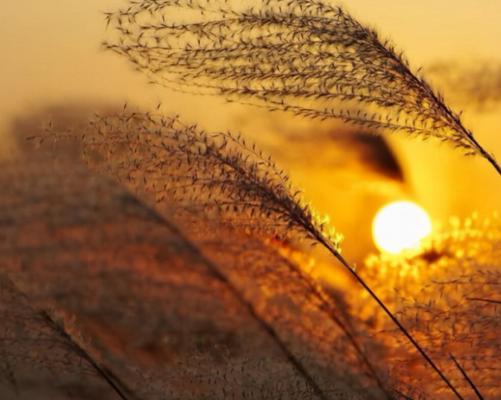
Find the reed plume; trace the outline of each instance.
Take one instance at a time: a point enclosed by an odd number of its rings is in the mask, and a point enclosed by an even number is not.
[[[234,268],[245,282],[236,286],[235,273],[230,278],[227,270],[210,260],[168,220],[110,180],[92,174],[80,165],[71,163],[36,160],[34,164],[26,160],[16,165],[2,164],[0,182],[16,182],[1,199],[0,219],[4,221],[7,241],[0,241],[0,250],[4,271],[25,292],[29,304],[58,310],[58,314],[72,316],[68,325],[92,341],[92,348],[99,352],[99,358],[133,389],[134,399],[176,399],[218,398],[276,399],[277,393],[284,398],[303,400],[380,398],[358,382],[366,380],[360,368],[351,370],[352,363],[346,361],[349,345],[337,333],[336,326],[329,321],[313,296],[289,274],[290,268],[283,264],[280,257],[257,245],[242,249],[233,235],[235,248],[225,254],[238,253],[239,265]],[[9,371],[3,369],[4,353],[26,348],[23,335],[13,335],[6,317],[0,331],[5,342],[0,341],[0,383]],[[16,316],[22,307],[17,297],[7,305],[7,316]],[[333,344],[336,348],[318,350],[323,333],[329,334],[325,347]],[[47,384],[41,375],[38,397],[43,398]],[[44,337],[34,336],[32,346],[46,346]],[[20,392],[30,391],[31,382],[19,381]],[[14,373],[19,377],[21,360],[13,358]],[[266,295],[256,302],[256,281]],[[273,295],[287,299],[287,303],[273,301]],[[101,388],[93,397],[107,398]],[[216,241],[222,233],[216,231],[210,238]]]
[[[80,345],[73,335],[46,310],[40,310],[33,307],[29,298],[2,272],[0,276],[0,315],[2,319],[2,325],[0,331],[0,353],[1,357],[0,366],[0,384],[4,378],[18,395],[22,389],[18,386],[33,377],[28,374],[34,372],[39,380],[40,368],[51,375],[52,380],[57,377],[58,381],[55,387],[67,385],[73,381],[82,381],[82,377],[87,376],[84,381],[88,384],[95,380],[100,386],[101,392],[111,391],[122,400],[130,399],[124,384],[119,381],[113,374]]]
[[[160,204],[166,202],[171,207],[179,207],[178,213],[187,212],[194,216],[193,224],[200,224],[200,214],[210,219],[214,225],[226,225],[244,232],[253,232],[261,237],[276,238],[282,241],[295,241],[299,238],[322,246],[336,258],[373,299],[458,398],[462,398],[460,394],[423,348],[364,280],[341,255],[340,236],[302,200],[301,193],[293,188],[286,174],[275,165],[271,158],[265,156],[253,145],[246,144],[246,140],[226,132],[208,133],[196,127],[183,124],[176,118],[172,118],[153,113],[126,112],[96,119],[84,135],[84,157],[90,165],[101,171],[105,171],[134,188],[135,192]],[[61,140],[65,135],[54,135],[53,140]]]
[[[254,399],[275,399],[277,395],[293,399],[367,399],[384,398],[374,382],[374,378],[353,352],[353,344],[337,324],[347,324],[347,313],[337,309],[331,300],[328,305],[321,302],[318,290],[302,278],[298,267],[270,248],[242,233],[226,231],[207,225],[198,213],[190,210],[187,215],[196,216],[196,228],[209,230],[203,243],[190,232],[189,239],[162,214],[140,202],[108,179],[92,176],[80,165],[76,172],[65,156],[53,167],[53,156],[48,165],[26,163],[21,170],[3,165],[1,182],[17,182],[7,196],[0,197],[4,212],[9,215],[7,230],[8,242],[0,244],[0,252],[9,275],[15,277],[32,299],[48,302],[74,316],[79,327],[99,348],[101,355],[124,381],[128,382],[138,398],[151,399],[169,397],[187,399],[244,397]],[[109,340],[109,334],[118,335],[118,343],[127,342],[128,353]],[[33,222],[51,227],[46,233],[33,232]],[[73,143],[61,143],[64,152]],[[176,223],[186,217],[177,215]]]
[[[379,131],[400,132],[423,139],[434,138],[449,143],[466,154],[483,156],[501,175],[501,169],[494,157],[482,147],[473,134],[462,122],[460,113],[453,111],[425,79],[412,71],[404,55],[396,51],[391,42],[382,40],[374,30],[363,25],[341,8],[320,0],[261,0],[246,9],[234,6],[228,1],[190,0],[142,0],[129,2],[129,6],[106,16],[116,35],[104,44],[106,48],[126,57],[140,71],[146,73],[150,81],[184,91],[221,95],[232,101],[248,102],[273,110],[281,110],[310,118],[329,119],[333,118]]]

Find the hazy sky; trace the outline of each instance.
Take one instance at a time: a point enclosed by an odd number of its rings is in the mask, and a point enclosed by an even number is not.
[[[181,112],[188,121],[200,121],[207,129],[222,128],[234,121],[232,114],[235,110],[242,113],[242,107],[225,105],[222,99],[202,99],[174,94],[165,89],[148,86],[142,76],[131,71],[124,60],[100,50],[99,43],[106,35],[102,11],[112,10],[125,1],[119,0],[24,0],[3,2],[0,14],[0,47],[3,55],[0,64],[0,134],[4,133],[8,122],[14,115],[25,113],[43,104],[74,101],[105,101],[122,103],[127,100],[136,104],[164,102],[168,110]],[[500,57],[499,44],[501,37],[501,1],[495,0],[376,0],[346,0],[341,3],[363,21],[378,29],[384,37],[390,37],[398,48],[404,49],[413,66],[426,65],[438,60],[473,60]],[[409,168],[409,174],[419,196],[440,214],[471,209],[477,206],[489,209],[499,205],[500,189],[499,180],[482,161],[466,161],[452,151],[427,144],[391,139]],[[501,159],[501,117],[494,112],[486,115],[467,114],[467,120],[482,141]],[[469,182],[479,184],[477,201],[458,196],[452,188],[458,182]],[[431,186],[425,183],[431,179],[440,183]],[[426,160],[427,168],[415,167]],[[3,149],[5,154],[6,143],[3,139]]]

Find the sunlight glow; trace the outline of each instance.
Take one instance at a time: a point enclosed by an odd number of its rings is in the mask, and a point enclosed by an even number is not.
[[[425,210],[413,202],[407,201],[397,201],[384,206],[376,215],[373,222],[372,231],[374,241],[376,245],[381,251],[393,254],[399,253],[405,250],[412,250],[418,248],[421,241],[431,233],[432,225],[429,217]]]

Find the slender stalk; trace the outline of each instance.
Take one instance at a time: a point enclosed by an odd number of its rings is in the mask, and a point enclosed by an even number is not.
[[[406,400],[414,400],[413,398],[405,394],[398,390],[395,390],[395,393],[402,398]]]
[[[485,150],[475,138],[473,135],[469,135],[469,137],[474,146],[477,148],[482,157],[486,159],[494,168],[497,171],[498,175],[501,175],[501,167],[492,154]]]
[[[484,398],[477,387],[464,369],[452,354],[450,354],[450,357],[465,379],[471,387],[475,393],[476,395],[480,400],[484,400]]]
[[[483,155],[488,161],[496,170],[499,176],[500,174],[501,176],[501,167],[490,153],[483,151],[482,153]]]
[[[142,207],[146,208],[151,215],[158,221],[166,226],[181,239],[193,254],[201,259],[215,277],[226,285],[226,286],[236,298],[248,311],[252,317],[268,334],[277,345],[288,360],[305,380],[317,397],[321,400],[329,400],[327,396],[318,385],[312,375],[308,372],[306,368],[296,356],[291,352],[272,326],[267,323],[264,319],[259,316],[254,307],[241,293],[241,292],[220,268],[206,257],[203,253],[194,243],[190,241],[178,227],[151,207],[133,197]]]
[[[385,386],[381,380],[372,364],[359,344],[355,336],[341,319],[336,315],[336,311],[327,297],[322,288],[317,285],[311,277],[301,272],[289,260],[285,260],[290,269],[295,273],[299,273],[312,292],[320,301],[322,308],[344,333],[355,350],[360,360],[367,368],[369,372],[375,380],[381,391],[385,394],[388,399],[392,398],[387,392]]]
[[[66,339],[68,343],[72,346],[73,350],[90,364],[95,370],[108,384],[122,400],[129,400],[131,399],[122,388],[125,385],[117,383],[118,380],[111,371],[99,364],[84,348],[80,346],[66,330],[56,322],[53,319],[46,311],[43,310],[38,313],[46,322],[50,326],[59,334]]]
[[[90,364],[97,374],[99,376],[105,380],[105,381],[118,396],[122,400],[130,400],[137,399],[137,397],[126,394],[124,388],[130,393],[132,392],[110,371],[105,367],[101,365],[78,343],[66,329],[55,321],[51,315],[45,309],[37,310],[30,306],[31,310],[51,329],[58,335],[65,340],[66,343],[76,355]],[[29,305],[29,300],[25,293],[17,287],[11,279],[7,276],[1,275],[0,278],[5,279],[12,287],[14,291],[25,299],[27,304]]]
[[[422,347],[414,338],[410,333],[394,314],[363,279],[351,266],[347,260],[340,254],[338,250],[334,248],[326,238],[321,236],[317,238],[327,249],[350,273],[355,279],[369,294],[378,304],[392,321],[396,324],[399,329],[427,362],[434,370],[459,400],[465,400],[462,396],[446,376]]]
[[[472,297],[473,298],[465,298],[470,301],[474,301],[485,302],[495,304],[501,304],[501,300],[488,299]]]

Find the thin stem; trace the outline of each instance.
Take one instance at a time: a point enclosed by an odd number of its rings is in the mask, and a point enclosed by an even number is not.
[[[387,315],[397,326],[426,361],[436,372],[458,399],[465,400],[462,396],[431,358],[405,327],[389,309],[379,297],[368,285],[362,278],[351,266],[339,252],[332,245],[329,240],[321,236],[317,238],[327,249],[332,255],[338,259],[341,263],[379,305]]]
[[[209,260],[197,246],[188,239],[178,227],[150,206],[133,197],[133,199],[149,212],[156,220],[168,227],[171,231],[177,235],[195,256],[199,257],[217,279],[223,282],[240,303],[245,306],[252,317],[269,335],[282,352],[287,359],[305,380],[317,397],[321,400],[328,400],[327,396],[318,385],[313,377],[306,369],[301,362],[288,348],[273,328],[262,318],[258,315],[253,305],[243,296],[238,288],[234,284],[213,262]]]
[[[395,390],[395,393],[402,398],[406,400],[414,400],[413,398],[398,390]]]
[[[50,326],[70,343],[73,348],[73,350],[89,363],[96,371],[110,386],[122,400],[129,400],[129,396],[127,396],[122,388],[125,385],[117,383],[118,379],[106,368],[100,365],[84,348],[80,346],[66,330],[60,325],[44,310],[39,312],[39,314],[46,322]]]
[[[293,265],[290,261],[286,259],[286,264],[293,272],[298,273],[308,286],[309,290],[311,290],[319,300],[322,308],[344,333],[352,345],[360,359],[366,366],[369,372],[375,380],[380,389],[389,400],[391,398],[375,369],[359,344],[355,336],[344,322],[337,316],[336,311],[326,297],[327,296],[321,288],[316,285],[313,279],[309,276],[304,274]]]
[[[466,300],[471,301],[485,302],[495,304],[501,304],[501,300],[488,299],[472,297],[473,298],[466,298]]]
[[[474,383],[467,373],[452,354],[450,354],[451,359],[462,374],[465,379],[469,384],[475,393],[479,400],[484,400],[484,398],[480,392],[478,388]]]
[[[482,156],[483,157],[494,167],[498,174],[499,175],[501,175],[501,167],[496,160],[492,154],[485,150],[475,138],[471,133],[469,137],[472,142],[477,149],[478,149]]]
[[[66,329],[56,322],[50,314],[45,309],[38,310],[32,309],[44,322],[49,327],[66,341],[74,352],[89,363],[99,376],[103,378],[122,400],[130,400],[137,397],[131,397],[125,394],[125,391],[121,388],[126,388],[113,373],[106,368],[102,366],[81,346],[80,346]],[[29,303],[28,298],[24,292],[19,289],[11,279],[7,276],[2,275],[1,278],[6,280],[19,295],[26,299],[28,305]],[[131,390],[127,389],[127,390],[130,394]]]
[[[493,156],[489,153],[485,151],[482,152],[483,155],[487,160],[496,170],[499,176],[500,174],[501,176],[501,167]]]

